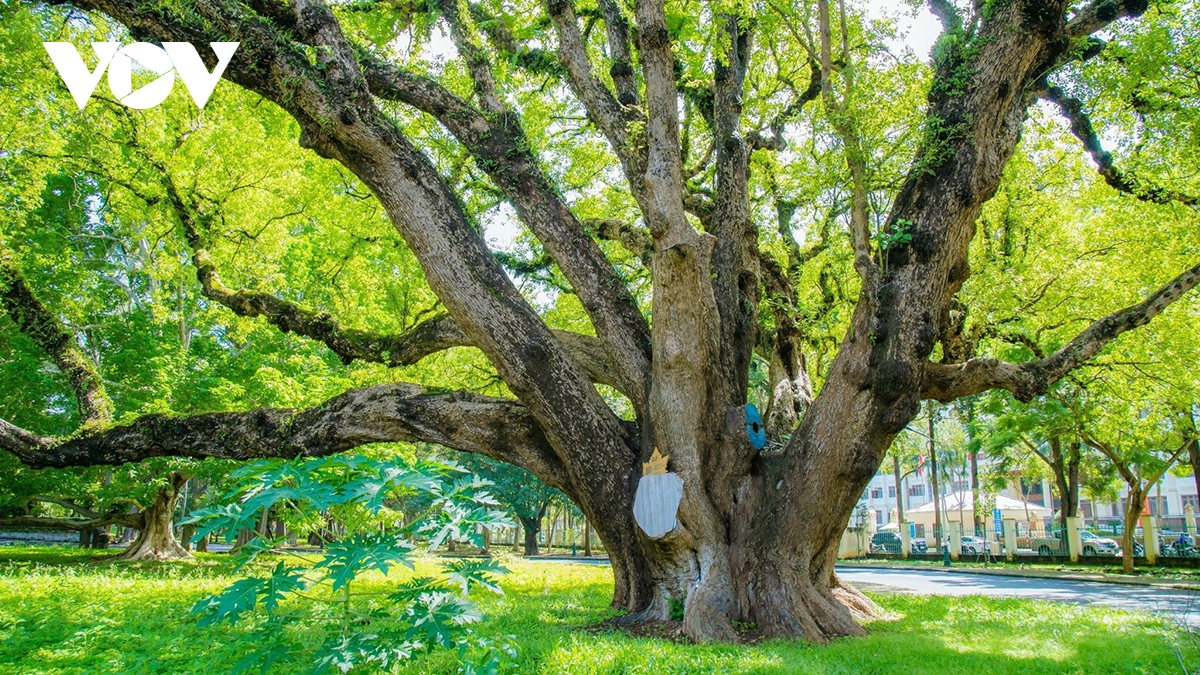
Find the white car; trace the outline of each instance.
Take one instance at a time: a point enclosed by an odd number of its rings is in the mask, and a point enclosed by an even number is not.
[[[981,554],[988,550],[988,543],[983,538],[972,536],[961,536],[961,553],[967,555],[976,555]]]
[[[1086,530],[1081,532],[1082,554],[1089,556],[1115,556],[1120,554],[1120,548],[1114,539],[1104,538]]]

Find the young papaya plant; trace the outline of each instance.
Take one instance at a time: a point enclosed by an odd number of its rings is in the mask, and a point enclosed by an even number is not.
[[[316,556],[285,547],[286,537],[263,533],[233,549],[231,564],[235,570],[264,569],[270,572],[246,577],[194,604],[201,625],[240,624],[253,626],[255,649],[236,662],[234,672],[268,672],[275,664],[294,658],[296,650],[310,650],[314,673],[341,672],[371,668],[388,670],[420,653],[438,649],[457,650],[463,673],[497,673],[506,671],[516,653],[510,641],[478,638],[470,628],[483,617],[472,598],[480,593],[502,594],[497,578],[508,571],[493,559],[446,561],[435,574],[397,582],[390,593],[360,590],[362,576],[373,571],[385,575],[400,565],[414,570],[413,553],[422,546],[436,547],[450,540],[482,546],[482,528],[511,525],[487,489],[490,483],[451,462],[422,460],[404,464],[355,456],[334,456],[329,458],[261,461],[235,472],[236,487],[222,504],[198,511],[187,522],[195,525],[194,538],[223,535],[232,544],[240,533],[266,521],[264,513],[289,524],[296,533],[317,532],[323,545]],[[306,638],[300,646],[287,639],[290,629],[302,627],[309,635],[315,626],[319,639]],[[423,507],[416,517],[405,517],[398,506],[416,503]],[[340,537],[327,537],[329,522],[337,522]]]

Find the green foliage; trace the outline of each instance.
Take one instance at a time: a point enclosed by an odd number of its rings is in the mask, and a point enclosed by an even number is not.
[[[536,521],[544,517],[551,505],[571,503],[563,493],[540,480],[522,468],[500,462],[478,455],[464,454],[461,459],[462,465],[474,473],[484,477],[491,482],[491,491],[502,508],[513,517],[522,521]]]
[[[455,464],[421,461],[406,466],[354,456],[254,463],[233,473],[238,484],[225,504],[200,510],[191,518],[199,537],[224,531],[230,539],[272,511],[294,523],[322,523],[332,513],[346,528],[345,536],[326,543],[315,561],[280,547],[284,542],[266,537],[255,538],[238,549],[232,565],[235,570],[253,568],[260,558],[286,554],[265,575],[242,578],[219,592],[201,599],[192,608],[202,626],[257,621],[258,647],[240,661],[242,669],[256,668],[264,672],[275,662],[288,657],[287,649],[272,636],[309,616],[288,601],[297,597],[323,606],[320,647],[312,656],[314,672],[372,667],[386,670],[432,648],[459,649],[461,655],[481,653],[470,672],[499,672],[509,651],[492,644],[477,645],[469,627],[483,618],[472,598],[479,591],[502,595],[497,576],[508,571],[494,559],[445,563],[437,576],[410,579],[382,598],[356,590],[368,575],[386,576],[397,566],[414,569],[414,550],[422,540],[435,545],[446,539],[480,541],[479,528],[508,524],[485,489],[491,483],[474,476],[464,476]],[[415,493],[425,496],[428,506],[418,518],[407,520],[393,506]]]
[[[882,229],[873,236],[873,240],[878,252],[881,274],[886,275],[888,254],[891,249],[911,243],[912,239],[911,229],[913,225],[912,221],[905,219],[896,220],[891,229]]]

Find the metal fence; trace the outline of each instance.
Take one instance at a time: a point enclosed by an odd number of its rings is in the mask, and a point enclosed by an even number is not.
[[[911,556],[942,556],[949,552],[953,558],[975,560],[1006,558],[1010,555],[1003,529],[997,530],[992,522],[976,527],[971,522],[946,524],[940,528],[912,523],[903,524],[908,528]],[[1068,535],[1057,521],[1048,523],[1016,521],[1011,556],[1028,560],[1040,558],[1060,560],[1071,555]],[[1122,556],[1124,527],[1120,522],[1091,523],[1081,531],[1078,554],[1094,562],[1103,562],[1104,558],[1116,559]],[[1183,529],[1164,529],[1158,530],[1156,559],[1159,564],[1171,564],[1173,559],[1199,559],[1200,555],[1195,535]],[[898,529],[882,529],[871,535],[862,552],[874,555],[894,556],[902,554],[903,538]],[[1139,526],[1133,533],[1132,543],[1134,557],[1147,558],[1143,528]],[[1200,560],[1188,561],[1189,565]]]

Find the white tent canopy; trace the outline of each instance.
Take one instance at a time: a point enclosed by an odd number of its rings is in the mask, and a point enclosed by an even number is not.
[[[994,508],[999,508],[1003,519],[1014,519],[1025,522],[1032,520],[1040,521],[1044,518],[1052,515],[1051,509],[1038,504],[1028,503],[1002,495],[994,495]],[[969,491],[961,491],[947,495],[940,500],[943,520],[947,522],[955,522],[972,523],[974,519],[973,493]],[[928,503],[906,511],[905,516],[907,521],[931,527],[934,523],[934,502]],[[993,513],[989,510],[988,514],[981,514],[990,526]]]

